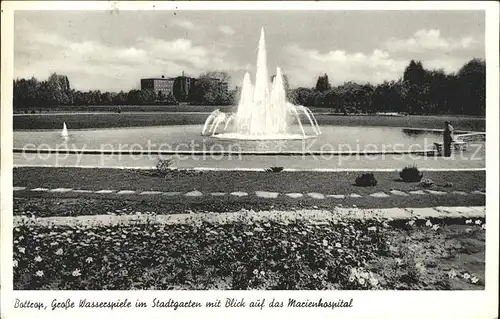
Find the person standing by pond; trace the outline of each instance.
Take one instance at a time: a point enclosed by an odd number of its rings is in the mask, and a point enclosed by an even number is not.
[[[451,155],[451,149],[454,138],[454,129],[450,122],[446,121],[445,120],[444,140],[443,146],[444,150],[444,156],[446,157],[450,157]]]

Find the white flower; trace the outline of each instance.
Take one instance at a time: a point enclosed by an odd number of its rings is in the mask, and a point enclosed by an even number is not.
[[[366,229],[369,231],[374,231],[375,232],[377,228],[375,227],[377,226],[373,226]]]
[[[57,255],[62,255],[63,254],[63,250],[64,249],[60,248],[54,253]]]
[[[479,280],[480,279],[475,276],[474,275],[471,279],[471,282],[474,284],[476,284]]]
[[[361,275],[361,277],[365,279],[369,279],[370,277],[369,273],[367,272],[363,272]]]
[[[81,273],[79,269],[75,269],[72,273],[72,275],[76,277],[76,276],[80,276],[81,274]]]
[[[466,224],[470,224],[473,222],[471,221],[473,220],[469,219],[465,221]]]
[[[13,266],[15,269],[18,265],[18,261],[17,260],[13,260]]]
[[[58,245],[58,242],[53,242],[49,245],[51,246],[55,246]]]
[[[20,253],[25,253],[25,248],[23,247],[19,247],[18,250]]]
[[[43,270],[38,270],[35,275],[38,277],[43,277],[44,275],[44,274]]]
[[[328,242],[325,238],[322,243],[324,247],[325,246],[328,246]]]
[[[256,269],[254,269],[253,272],[254,275],[258,275],[258,270]]]
[[[466,273],[463,274],[463,279],[465,279],[466,280],[471,278],[470,274]]]
[[[351,274],[349,277],[349,281],[352,282],[356,279],[356,278],[354,274]]]
[[[24,239],[24,236],[20,236],[19,235],[18,240],[20,240],[20,241]]]
[[[432,225],[431,221],[429,220],[428,220],[425,225],[429,227],[433,226]]]
[[[375,278],[370,278],[370,284],[373,286],[377,286],[378,284],[378,280]]]
[[[440,226],[436,224],[432,226],[432,229],[436,231],[437,230],[441,227]]]
[[[336,248],[340,248],[343,246],[339,243],[336,243],[335,246]]]
[[[423,263],[421,262],[417,262],[415,265],[415,266],[419,271],[423,272],[425,271],[425,267]]]
[[[484,230],[486,230],[486,224],[482,224],[481,228]]]
[[[43,259],[39,256],[37,256],[37,258],[36,256],[34,260],[37,262],[41,262],[42,260]]]
[[[365,279],[363,278],[359,278],[358,281],[361,285],[364,285],[365,283]]]
[[[395,260],[398,266],[403,264],[402,259],[398,258],[395,259]]]
[[[261,276],[264,276],[265,274],[264,270],[263,272],[262,270],[260,273]]]
[[[449,271],[448,274],[449,278],[455,278],[457,276],[457,272],[456,274],[455,269],[454,271],[453,269]]]
[[[411,220],[406,223],[410,226],[413,226],[415,223],[415,221],[413,220]]]
[[[93,262],[93,258],[91,257],[87,257],[89,258],[86,258],[85,262],[88,263],[92,263]]]
[[[476,220],[475,223],[477,225],[481,225],[482,223],[482,221],[480,220]]]

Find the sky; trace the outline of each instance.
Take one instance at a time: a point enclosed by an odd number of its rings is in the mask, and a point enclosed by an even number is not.
[[[176,77],[184,71],[186,75],[196,77],[205,72],[215,70],[228,72],[231,77],[231,86],[240,85],[245,72],[249,72],[253,80],[261,27],[265,29],[269,74],[274,74],[278,65],[287,74],[291,87],[313,87],[319,75],[328,74],[331,83],[335,85],[350,81],[377,84],[387,80],[398,80],[411,59],[421,60],[425,68],[442,69],[449,73],[458,71],[462,65],[473,58],[485,58],[485,20],[483,11],[207,11],[178,11],[16,11],[14,19],[14,77],[46,79],[52,72],[67,75],[73,88],[79,90],[126,91],[140,87],[140,79],[148,77]]]

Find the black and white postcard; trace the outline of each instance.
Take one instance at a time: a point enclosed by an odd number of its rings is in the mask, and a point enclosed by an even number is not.
[[[2,318],[35,317],[195,317],[381,317],[498,318],[498,77],[499,4],[495,2],[85,2],[9,2],[2,2],[2,143],[1,158]]]

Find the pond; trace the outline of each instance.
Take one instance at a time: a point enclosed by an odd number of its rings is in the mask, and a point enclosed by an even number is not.
[[[419,151],[433,149],[433,143],[442,141],[441,131],[423,130],[411,130],[393,127],[367,126],[358,127],[354,126],[321,126],[322,134],[316,138],[300,140],[253,141],[225,140],[200,135],[201,125],[169,125],[171,126],[82,130],[70,130],[68,139],[62,138],[60,130],[44,131],[24,131],[14,132],[14,148],[37,149],[55,149],[101,150],[168,151],[236,151],[255,152],[317,151],[328,152],[347,151],[351,152],[368,151],[374,152],[395,151]]]

